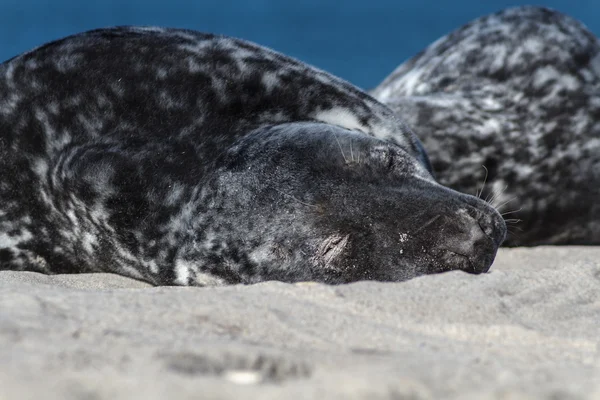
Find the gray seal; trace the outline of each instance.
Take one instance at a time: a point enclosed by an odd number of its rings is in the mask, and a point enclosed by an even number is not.
[[[184,30],[153,28],[123,27],[86,32],[50,43],[0,64],[0,269],[40,271],[46,273],[111,272],[161,285],[216,285],[278,280],[290,282],[311,280],[335,284],[363,280],[400,281],[424,274],[458,269],[477,274],[488,270],[505,235],[505,222],[494,208],[477,198],[448,189],[433,180],[427,156],[417,138],[390,109],[351,85],[320,70],[270,50],[242,40]]]
[[[583,24],[559,12],[539,7],[517,7],[480,18],[438,40],[418,55],[401,65],[373,91],[373,95],[401,115],[424,143],[439,182],[464,193],[477,194],[494,202],[509,222],[519,222],[509,232],[505,245],[576,244],[600,244],[600,46],[598,40]]]

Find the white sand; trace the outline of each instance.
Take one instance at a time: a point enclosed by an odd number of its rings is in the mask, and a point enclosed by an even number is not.
[[[502,250],[490,274],[475,276],[459,272],[423,277],[402,283],[363,282],[341,286],[271,283],[215,288],[157,288],[113,275],[46,276],[34,273],[0,272],[0,400],[28,398],[35,399],[325,399],[600,399],[600,247],[545,248]]]

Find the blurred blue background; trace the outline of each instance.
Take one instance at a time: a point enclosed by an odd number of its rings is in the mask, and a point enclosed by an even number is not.
[[[4,60],[45,42],[85,30],[114,25],[155,25],[186,28],[235,36],[254,41],[303,60],[344,78],[365,89],[373,88],[398,65],[444,34],[475,18],[507,7],[526,4],[522,2],[494,0],[455,0],[451,1],[429,0],[302,0],[298,1],[282,0],[115,0],[92,1],[72,0],[0,0],[0,60]],[[539,4],[560,10],[584,22],[597,36],[600,32],[600,0],[549,0]]]

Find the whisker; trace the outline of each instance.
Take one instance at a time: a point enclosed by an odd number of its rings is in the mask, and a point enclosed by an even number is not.
[[[482,184],[480,190],[479,189],[476,193],[476,197],[478,198],[482,198],[480,196],[482,195],[488,175],[488,170],[483,164],[482,166],[485,170],[485,176]]]
[[[506,186],[491,198],[489,202],[494,208],[499,208],[494,205],[494,202],[498,200],[508,187],[508,185],[506,185]]]
[[[508,236],[507,234],[507,238],[510,237],[515,239],[520,240],[520,235],[516,232],[512,232],[514,231],[507,230]],[[511,247],[513,247],[512,245]]]
[[[344,160],[347,165],[348,163],[348,161],[344,153],[341,145],[338,139],[336,134],[334,132],[334,136],[338,145]]]
[[[484,200],[486,203],[490,203],[490,201],[494,196],[495,198],[495,190],[493,189],[486,197]]]
[[[518,212],[522,210],[522,207],[516,210],[509,211],[501,213],[500,215],[502,216]]]
[[[516,224],[520,222],[522,222],[522,220],[520,219],[507,219],[506,218],[505,223],[514,224]]]
[[[508,200],[503,203],[502,203],[497,206],[493,206],[497,209],[499,209],[509,203],[517,199],[516,195],[515,197],[512,198]]]

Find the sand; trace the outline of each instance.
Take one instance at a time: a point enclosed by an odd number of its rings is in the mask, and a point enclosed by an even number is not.
[[[361,282],[337,287],[313,283],[291,284],[268,282],[254,285],[206,288],[151,287],[143,283],[109,274],[47,276],[24,272],[0,272],[0,399],[289,399],[600,399],[600,247],[543,247],[531,249],[502,249],[490,273],[477,276],[456,272],[421,277],[402,283]]]

